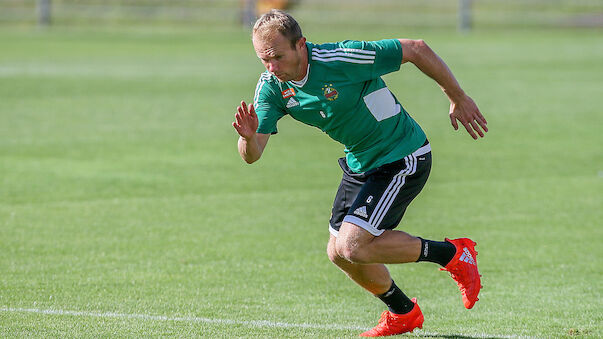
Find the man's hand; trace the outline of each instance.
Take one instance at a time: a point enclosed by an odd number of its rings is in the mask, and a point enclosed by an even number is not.
[[[248,105],[242,100],[240,106],[238,106],[237,111],[238,111],[235,115],[235,120],[232,124],[235,129],[240,136],[245,139],[250,139],[254,137],[256,133],[258,126],[258,118],[255,112],[255,110],[252,103]]]
[[[462,124],[473,139],[478,139],[476,132],[480,137],[484,137],[484,132],[488,132],[487,122],[483,115],[482,115],[474,101],[469,96],[465,95],[455,103],[451,101],[449,114],[451,123],[455,130],[459,130],[458,121]]]
[[[238,143],[238,149],[241,156],[246,162],[250,164],[258,160],[261,156],[271,134],[266,134],[256,133],[259,124],[257,115],[252,104],[247,105],[243,100],[236,110],[238,111],[235,115],[235,120],[232,124],[235,129],[240,136]]]
[[[455,130],[458,130],[458,122],[460,122],[474,139],[478,139],[478,135],[484,138],[484,132],[488,131],[486,119],[482,115],[474,101],[464,93],[453,74],[441,58],[422,40],[399,39],[403,52],[402,63],[411,62],[424,73],[436,81],[450,100],[450,115],[451,123]]]

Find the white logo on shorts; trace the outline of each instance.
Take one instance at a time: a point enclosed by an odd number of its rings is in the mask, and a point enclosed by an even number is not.
[[[366,206],[364,206],[357,208],[354,212],[354,214],[362,217],[367,218],[368,216],[366,208]]]

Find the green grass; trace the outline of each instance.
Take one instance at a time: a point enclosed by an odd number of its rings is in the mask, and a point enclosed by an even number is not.
[[[195,31],[177,29],[147,33],[142,30],[67,30],[34,31],[3,29],[0,38],[0,337],[73,337],[356,337],[359,328],[373,326],[384,305],[348,280],[326,257],[327,225],[331,203],[341,175],[335,160],[344,148],[313,129],[284,117],[260,162],[250,166],[241,161],[236,150],[236,134],[230,125],[238,101],[251,99],[262,66],[253,53],[247,32],[237,30]],[[602,216],[603,168],[602,145],[603,37],[599,31],[557,31],[475,33],[463,36],[434,31],[409,33],[411,38],[424,38],[449,64],[468,93],[473,96],[490,123],[487,138],[477,142],[450,127],[446,100],[436,85],[409,65],[385,80],[427,132],[434,150],[434,165],[430,182],[408,211],[400,228],[413,234],[437,239],[467,235],[477,240],[484,288],[474,310],[464,310],[454,282],[432,264],[391,265],[392,275],[407,294],[418,297],[426,319],[422,336],[452,338],[511,336],[556,337],[602,337]],[[376,39],[401,35],[392,28],[384,31],[339,32],[310,27],[305,32],[312,42],[349,38]],[[310,327],[268,326],[260,320],[285,324],[314,324]]]

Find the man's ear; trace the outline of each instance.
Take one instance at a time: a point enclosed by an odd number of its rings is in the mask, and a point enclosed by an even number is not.
[[[297,40],[296,47],[299,49],[303,48],[304,45],[305,47],[306,39],[305,37],[301,37],[298,41]]]

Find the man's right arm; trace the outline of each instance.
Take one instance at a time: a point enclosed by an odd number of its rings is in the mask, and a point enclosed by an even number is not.
[[[258,118],[252,103],[248,105],[243,101],[242,101],[240,106],[238,106],[235,116],[235,120],[232,124],[235,129],[240,136],[238,143],[238,150],[243,160],[250,164],[258,160],[261,156],[271,134],[265,134],[257,133],[258,123]]]
[[[253,137],[249,138],[245,138],[240,135],[238,142],[238,149],[241,156],[244,161],[250,164],[258,160],[261,156],[271,134],[264,134],[256,133]]]

